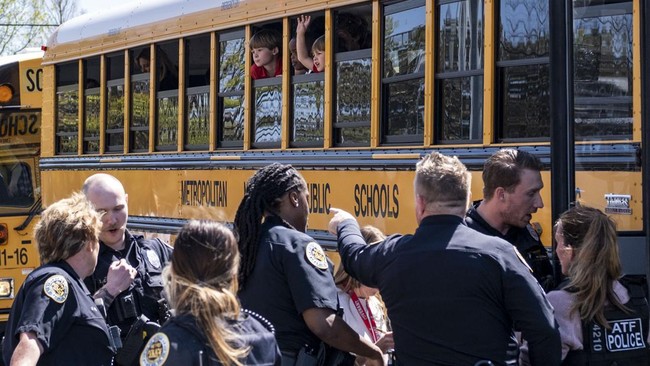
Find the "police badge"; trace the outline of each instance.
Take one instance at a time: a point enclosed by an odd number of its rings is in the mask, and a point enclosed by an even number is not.
[[[64,276],[60,275],[53,275],[47,279],[44,285],[44,291],[45,295],[60,304],[64,302],[67,298],[69,290],[67,281]]]

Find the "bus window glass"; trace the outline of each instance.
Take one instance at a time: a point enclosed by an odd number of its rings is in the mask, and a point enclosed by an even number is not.
[[[107,69],[107,82],[106,131],[106,152],[123,152],[124,138],[124,53],[119,54],[111,55],[106,57]]]
[[[100,94],[100,57],[93,57],[83,61],[84,67],[84,106],[83,153],[99,153]]]
[[[207,149],[209,145],[210,124],[209,123],[209,88],[210,66],[210,35],[207,34],[189,38],[185,40],[186,78],[186,116],[184,128],[185,128],[185,148],[189,150]]]
[[[549,66],[549,0],[514,0],[500,2],[499,15],[499,31],[497,69],[497,90],[499,90],[496,121],[502,124],[496,126],[497,135],[495,139],[499,141],[507,141],[513,139],[525,139],[534,140],[547,139],[550,133]]]
[[[372,7],[368,4],[359,6],[346,8],[335,12],[334,31],[334,42],[337,52],[334,58],[334,67],[335,93],[334,98],[336,107],[334,113],[333,130],[334,146],[370,146],[370,125],[371,111],[370,107],[371,95],[371,49],[372,31],[370,26],[372,18]]]
[[[149,143],[149,134],[150,84],[148,68],[150,57],[149,45],[148,46],[132,49],[129,53],[134,60],[130,69],[131,73],[131,100],[130,123],[130,148],[132,152],[147,152]]]
[[[474,0],[461,0],[463,1],[446,2],[438,7],[438,20],[436,79],[438,102],[438,139],[442,142],[463,142],[472,141],[479,142],[482,136],[483,92],[483,2]]]
[[[336,102],[334,130],[335,144],[339,146],[346,145],[357,145],[369,146],[370,140],[370,125],[371,111],[370,107],[371,89],[371,57],[365,57],[360,59],[336,62]]]
[[[320,142],[321,145],[323,140],[324,110],[324,80],[311,82],[297,83],[293,85],[294,111],[294,118],[292,126],[292,142],[299,143]],[[320,75],[314,75],[320,79]]]
[[[78,88],[78,81],[79,77],[78,70],[78,61],[67,62],[56,66],[56,152],[60,154],[76,154],[78,150],[78,119],[79,121],[78,108],[79,95]]]
[[[576,138],[632,138],[632,63],[633,59],[632,48],[632,2],[621,3],[582,7],[576,6],[574,21],[574,102],[575,132]]]
[[[31,206],[34,202],[34,193],[30,168],[27,164],[19,162],[5,162],[0,165],[0,201],[3,206],[13,206],[26,207]]]
[[[245,56],[247,51],[243,31],[237,31],[219,34],[219,62],[218,77],[219,83],[217,99],[218,103],[217,134],[217,147],[241,147],[243,142],[244,112],[244,106]]]
[[[383,99],[383,105],[385,109],[385,115],[382,123],[383,141],[387,143],[417,143],[422,141],[424,126],[424,84],[425,6],[424,1],[413,0],[386,6],[384,10],[384,40]]]
[[[269,147],[279,147],[281,139],[281,114],[282,94],[281,85],[258,86],[255,89],[255,109],[254,132],[254,141],[258,146]]]
[[[157,97],[157,123],[156,130],[156,150],[177,150],[178,108],[178,60],[179,56],[178,41],[171,41],[157,45],[156,51]]]

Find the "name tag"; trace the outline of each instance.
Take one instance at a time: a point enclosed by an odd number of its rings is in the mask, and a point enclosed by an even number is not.
[[[608,322],[611,328],[612,329],[605,330],[605,341],[606,347],[609,352],[619,352],[645,348],[646,346],[642,328],[642,322],[640,318],[633,319],[627,319],[612,321]]]

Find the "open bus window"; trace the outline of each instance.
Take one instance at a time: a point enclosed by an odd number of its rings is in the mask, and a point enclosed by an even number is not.
[[[372,73],[371,52],[371,46],[372,32],[370,26],[372,18],[372,5],[362,5],[355,7],[349,7],[336,11],[334,15],[334,41],[336,52],[334,56],[334,77],[335,103],[333,127],[334,146],[370,146],[371,102],[371,77]]]
[[[178,108],[179,104],[178,95],[178,69],[179,51],[178,40],[161,43],[156,46],[156,75],[157,95],[156,99],[157,115],[156,138],[156,150],[161,151],[177,150],[178,133]]]
[[[186,82],[186,105],[184,129],[184,147],[188,150],[198,150],[202,149],[207,150],[209,145],[210,129],[210,108],[209,104],[210,80],[210,34],[204,34],[194,37],[190,37],[185,40],[185,61],[186,68],[185,72]]]
[[[18,162],[13,162],[9,163],[0,163],[0,205],[7,206],[30,206],[34,201],[34,195],[30,168],[27,164]]]
[[[267,77],[253,80],[253,116],[252,120],[253,124],[253,147],[258,148],[279,148],[281,144],[282,118],[282,77]],[[276,22],[253,28],[253,34],[259,34],[264,30],[270,33],[281,33],[282,25],[280,22]],[[282,50],[278,50],[278,54],[282,54]]]
[[[106,56],[106,62],[107,66],[106,75],[106,118],[105,141],[106,151],[112,153],[121,153],[124,149],[124,63],[124,52],[121,52]]]
[[[131,78],[131,98],[129,146],[131,152],[147,152],[149,144],[150,94],[149,96],[150,84],[148,66],[150,62],[150,45],[140,47],[131,49],[129,53],[133,60],[130,68]]]

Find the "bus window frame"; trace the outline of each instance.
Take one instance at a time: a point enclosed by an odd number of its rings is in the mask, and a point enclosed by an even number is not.
[[[221,43],[236,40],[241,40],[244,44],[244,61],[246,56],[246,52],[250,52],[246,36],[246,32],[245,28],[237,28],[216,33],[217,42],[216,49],[216,56],[214,61],[216,90],[215,122],[216,125],[211,127],[215,128],[215,145],[217,149],[243,149],[245,136],[243,134],[241,140],[227,141],[223,141],[223,126],[224,122],[223,117],[224,112],[223,99],[229,97],[239,97],[243,98],[242,108],[245,108],[245,102],[246,98],[251,98],[250,93],[246,93],[243,83],[241,90],[225,92],[220,92],[221,73],[221,64],[220,60],[221,56]],[[246,122],[244,119],[242,128],[246,128]],[[244,80],[246,77],[246,71],[244,65]]]

